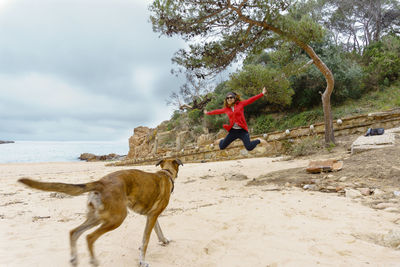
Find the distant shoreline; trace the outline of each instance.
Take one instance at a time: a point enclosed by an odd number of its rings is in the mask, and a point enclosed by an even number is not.
[[[14,141],[16,143],[0,145],[0,163],[25,162],[70,162],[79,161],[79,156],[83,153],[91,153],[95,155],[107,155],[111,153],[114,153],[118,155],[124,155],[128,154],[129,148],[126,141],[91,141],[87,142],[79,141]]]
[[[6,144],[11,143],[15,143],[15,141],[4,141],[0,140],[0,144]]]

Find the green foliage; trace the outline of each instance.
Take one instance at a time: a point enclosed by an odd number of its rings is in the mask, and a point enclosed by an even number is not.
[[[258,116],[251,125],[251,126],[253,130],[253,134],[262,134],[267,133],[273,131],[277,129],[277,120],[272,117],[271,115],[263,114],[259,116]]]
[[[284,130],[288,129],[302,126],[306,126],[312,124],[323,121],[323,112],[321,108],[317,108],[317,109],[301,112],[288,113],[283,116],[273,116],[269,114],[264,114],[260,115],[254,119],[249,121],[249,125],[253,130],[253,134],[261,134],[280,130]]]
[[[266,98],[262,98],[250,106],[247,107],[248,114],[252,115],[257,113],[259,108],[266,105],[267,103],[279,107],[289,106],[291,102],[291,97],[294,93],[290,86],[289,81],[283,77],[278,70],[267,66],[259,65],[245,65],[241,71],[233,74],[227,84],[234,92],[239,92],[246,98],[253,96],[261,92],[263,87],[266,87],[268,93]]]
[[[281,130],[293,128],[302,126],[306,126],[314,123],[323,121],[323,112],[321,108],[317,108],[317,109],[301,112],[297,112],[287,115],[280,120],[278,129]]]
[[[272,66],[272,64],[271,53],[268,53],[262,50],[263,51],[258,51],[253,53],[249,53],[246,57],[243,63],[245,65],[258,65],[260,64],[265,66],[266,65],[271,65],[271,67],[278,67],[276,66]]]
[[[394,84],[389,87],[385,87],[378,91],[372,91],[364,93],[360,99],[349,99],[339,106],[333,108],[332,113],[335,119],[342,118],[348,116],[354,116],[359,114],[391,109],[393,108],[400,107],[400,81]]]
[[[289,43],[281,43],[277,49],[269,52],[261,52],[258,54],[251,54],[246,58],[244,70],[248,66],[255,64],[260,68],[264,68],[275,74],[272,87],[284,94],[285,90],[279,87],[288,86],[279,82],[289,80],[290,84],[289,87],[293,89],[295,94],[285,95],[292,98],[291,109],[304,109],[313,107],[321,104],[321,93],[325,91],[326,85],[326,80],[319,70],[313,65],[306,66],[306,62],[309,60],[304,53],[297,47]],[[346,52],[332,43],[327,38],[322,42],[312,44],[316,51],[324,62],[332,70],[335,80],[335,87],[332,94],[332,101],[337,104],[349,98],[357,99],[361,96],[363,89],[362,80],[364,75],[361,67],[357,61],[358,57],[350,54]],[[245,77],[244,81],[251,79],[243,75]]]
[[[199,124],[203,115],[203,113],[202,111],[197,109],[193,109],[193,110],[188,111],[188,115],[189,121],[191,125],[195,124]]]
[[[246,55],[250,52],[259,52],[267,48],[275,46],[277,41],[294,42],[298,45],[303,47],[311,42],[321,41],[325,34],[324,28],[311,18],[312,10],[304,1],[273,0],[265,1],[237,2],[198,0],[200,1],[182,0],[173,1],[169,0],[157,0],[149,7],[154,31],[169,36],[178,35],[189,43],[187,50],[181,49],[174,55],[173,62],[185,69],[194,71],[198,75],[202,77],[220,72],[241,57]]]
[[[193,128],[193,134],[196,136],[198,136],[204,133],[203,128],[203,127],[199,125],[194,127]]]
[[[304,14],[300,16],[299,11],[296,6],[291,9],[289,14],[285,18],[284,20],[279,21],[278,27],[286,33],[283,37],[292,42],[294,38],[304,43],[308,44],[311,42],[321,42],[325,35],[325,30],[308,15],[304,15]]]
[[[178,120],[182,114],[182,112],[178,110],[175,110],[172,115],[171,120]]]
[[[368,89],[374,89],[381,85],[389,85],[400,78],[400,37],[393,35],[386,35],[380,42],[376,42],[366,48],[363,57],[363,61],[365,65],[364,69],[367,75],[365,82]]]
[[[332,102],[337,104],[342,102],[349,98],[355,99],[361,97],[363,89],[362,85],[363,73],[362,68],[353,57],[339,47],[334,45],[327,40],[324,43],[314,44],[315,50],[319,53],[321,58],[332,72],[335,79],[335,87],[332,94]],[[295,92],[292,107],[295,108],[309,108],[321,104],[321,97],[320,92],[323,93],[326,87],[326,82],[321,72],[314,67],[310,67],[307,71],[291,78],[292,86]]]
[[[228,117],[224,115],[219,115],[215,116],[207,116],[205,117],[206,127],[212,132],[217,132],[222,129],[223,124],[227,124],[228,122]]]
[[[326,145],[325,147],[328,152],[331,153],[333,152],[333,149],[337,146],[332,142],[331,142],[327,144]]]
[[[178,111],[174,111],[174,114],[173,112],[172,116],[167,125],[167,130],[169,131],[173,129],[177,128],[180,123],[183,113],[181,111],[177,110]]]

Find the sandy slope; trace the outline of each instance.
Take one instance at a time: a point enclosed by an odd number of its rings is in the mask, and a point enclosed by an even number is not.
[[[392,229],[400,228],[398,214],[367,208],[356,201],[334,195],[315,192],[305,192],[295,188],[283,191],[271,185],[253,187],[245,186],[249,180],[231,180],[232,174],[241,173],[251,179],[275,170],[305,166],[309,163],[305,160],[279,161],[269,158],[252,159],[198,164],[186,164],[182,167],[169,205],[160,220],[165,235],[174,241],[165,248],[157,244],[157,239],[153,233],[148,250],[147,259],[151,266],[339,266],[400,266],[400,251],[379,245],[373,240]],[[69,266],[69,230],[80,224],[84,219],[86,196],[67,197],[29,189],[15,182],[18,178],[26,176],[42,180],[77,183],[97,179],[110,172],[129,167],[105,167],[103,163],[80,163],[0,164],[0,177],[2,184],[0,188],[0,266]],[[105,235],[96,242],[96,250],[101,266],[137,266],[145,218],[131,212],[121,227]],[[84,235],[78,242],[80,266],[90,266]],[[138,167],[152,172],[158,168],[151,166]]]

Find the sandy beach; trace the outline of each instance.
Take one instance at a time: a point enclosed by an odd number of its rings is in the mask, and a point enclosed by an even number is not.
[[[298,188],[280,188],[274,185],[247,186],[248,181],[270,172],[283,169],[305,167],[309,160],[281,161],[277,158],[256,158],[221,162],[186,164],[181,168],[170,203],[159,220],[164,233],[172,242],[165,247],[159,245],[153,231],[146,258],[150,266],[253,266],[400,266],[400,250],[379,245],[374,240],[391,230],[399,228],[399,214],[370,208],[357,201],[334,194],[304,191]],[[43,181],[53,181],[80,183],[96,180],[108,173],[121,169],[136,168],[148,171],[158,170],[156,166],[122,167],[106,167],[104,163],[72,162],[74,163],[0,164],[0,174],[2,185],[0,189],[0,237],[1,243],[0,266],[59,266],[69,266],[69,231],[84,221],[86,195],[73,197],[30,189],[16,182],[20,177],[29,177]],[[96,242],[96,252],[101,266],[138,266],[139,251],[145,220],[143,216],[131,213],[118,229],[106,234]],[[89,256],[86,247],[85,234],[78,241],[79,266],[89,266]],[[244,174],[248,179],[240,179],[234,174]]]

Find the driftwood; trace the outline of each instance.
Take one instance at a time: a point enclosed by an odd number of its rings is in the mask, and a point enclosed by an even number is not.
[[[207,104],[211,101],[211,97],[207,95],[206,95],[199,101],[197,98],[193,100],[193,101],[190,106],[189,104],[184,104],[179,106],[180,110],[190,109],[191,110],[195,109],[202,110],[204,109]]]

